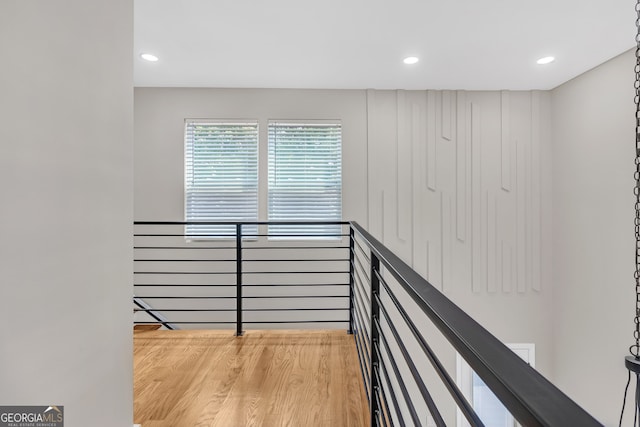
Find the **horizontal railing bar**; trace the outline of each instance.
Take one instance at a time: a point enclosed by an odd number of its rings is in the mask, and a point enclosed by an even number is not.
[[[361,320],[363,324],[364,329],[368,336],[370,336],[370,332],[371,332],[369,319],[370,317],[370,313],[367,313],[367,311],[361,304],[357,304],[356,307],[357,311],[357,315],[361,317]],[[360,302],[355,295],[354,300],[355,301]],[[370,350],[368,341],[367,339],[367,349]]]
[[[235,245],[233,246],[220,246],[214,247],[192,246],[134,246],[133,249],[138,250],[148,250],[152,249],[167,250],[236,250]]]
[[[405,426],[404,418],[392,384],[391,383],[387,368],[379,348],[376,346],[375,350],[377,354],[378,358],[380,362],[380,367],[384,375],[386,385],[389,390],[391,399],[394,406],[394,410],[398,418],[399,423],[401,426]]]
[[[324,234],[282,233],[261,234],[243,233],[242,236],[245,239],[251,239],[259,237],[270,237],[269,241],[285,240],[289,237],[309,238],[309,240],[316,240],[326,238],[330,238],[349,237],[349,234],[340,234],[336,233],[332,234]],[[236,237],[236,234],[190,234],[168,233],[135,233],[132,237],[183,237],[188,240],[199,241],[203,241],[217,239],[225,239],[230,241]],[[347,246],[339,246],[338,248],[344,247],[346,250]]]
[[[446,370],[434,352],[420,333],[403,308],[395,295],[379,272],[375,272],[379,280],[396,309],[409,328],[409,329],[436,371],[444,385],[449,391],[461,412],[473,426],[482,426],[484,425],[478,416]],[[380,305],[389,323],[391,322],[385,307]]]
[[[243,246],[243,250],[278,250],[282,249],[287,250],[294,249],[298,250],[303,249],[301,250],[314,249],[312,250],[319,249],[349,249],[349,246],[265,246],[261,247],[257,246]]]
[[[396,379],[400,388],[405,403],[415,425],[421,425],[421,423],[410,396],[404,380],[400,373],[400,372],[394,357],[388,345],[377,320],[377,318],[371,328],[377,328],[381,339],[381,342],[385,344],[384,348],[389,360]],[[377,350],[380,355],[379,349],[380,347],[379,343],[373,342],[374,351]],[[379,358],[380,365],[384,365],[384,358]]]
[[[134,284],[134,286],[139,287],[207,287],[211,288],[220,287],[235,287],[236,285],[234,282],[229,284]]]
[[[236,310],[235,308],[231,308],[227,309],[228,308],[210,309],[171,309],[155,308],[150,310],[146,309],[134,309],[134,312],[140,311],[141,312],[151,311],[166,312],[215,312],[219,311],[222,312],[231,311],[235,312]]]
[[[370,257],[364,249],[360,244],[357,239],[354,238],[355,245],[354,248],[357,248],[361,253],[362,257],[366,259],[369,264],[370,264],[371,260]],[[354,254],[355,255],[356,255],[355,251]]]
[[[354,308],[356,310],[356,314],[361,318],[361,320],[365,319],[369,319],[369,315],[363,307],[361,307],[360,301],[357,297],[354,293],[353,297],[352,295]],[[370,332],[369,329],[369,325],[370,324],[366,323],[362,325],[365,329],[365,331],[369,336]]]
[[[134,270],[133,274],[147,274],[152,275],[150,274],[171,275],[193,275],[197,274],[210,275],[231,275],[231,274],[235,275],[237,273],[233,272],[151,272],[147,271],[141,272],[135,272]]]
[[[362,378],[363,376],[363,382],[368,401],[370,402],[370,386],[371,380],[370,357],[363,346],[362,342],[368,341],[368,338],[362,337],[362,333],[359,333],[361,340],[356,341],[356,347],[361,368]]]
[[[362,289],[362,290],[365,294],[365,299],[362,300],[364,301],[370,302],[370,298],[369,295],[371,286],[370,282],[363,282],[359,274],[356,273],[353,277],[354,279],[354,283],[357,285],[358,289]],[[370,304],[367,305],[370,306]]]
[[[383,413],[380,408],[382,408],[382,404],[380,400],[380,393],[378,390],[375,394],[375,397],[378,409],[376,411],[377,416],[376,419],[376,425],[380,424],[380,420],[382,420],[382,425],[383,427],[387,427],[385,417]]]
[[[414,380],[437,425],[447,427],[441,415],[416,366],[390,317],[379,296],[380,295],[374,295],[382,313],[397,345]],[[383,332],[378,319],[375,319],[376,324],[376,328],[379,332],[380,336],[386,347],[390,350],[389,343]],[[481,423],[478,427],[484,427]]]
[[[242,237],[245,239],[251,239],[259,237],[270,237],[270,241],[285,240],[289,240],[285,238],[292,237],[309,238],[309,240],[315,240],[327,238],[349,237],[349,234],[340,234],[336,233],[332,234],[314,234],[292,233],[283,234],[283,233],[260,234],[248,233],[242,233]],[[132,237],[183,237],[189,240],[202,241],[218,239],[222,239],[231,241],[236,237],[236,233],[214,234],[190,234],[168,233],[155,234],[153,233],[135,233]],[[346,246],[339,246],[339,248],[344,247],[346,250]]]
[[[371,307],[363,305],[363,300],[358,290],[353,294],[354,300],[354,305],[358,311],[361,315],[363,319],[369,319]],[[368,333],[370,332],[369,327],[369,321],[365,324]]]
[[[299,320],[277,321],[243,321],[244,324],[285,324],[292,323],[290,324],[313,323],[348,323],[348,319],[343,319],[341,320]],[[176,324],[235,324],[235,321],[172,321],[167,323]],[[161,322],[157,321],[153,321],[139,322],[134,322],[134,324],[156,324]]]
[[[214,262],[218,263],[219,262],[236,262],[236,259],[134,259],[133,262],[206,262],[210,263]]]
[[[360,347],[359,341],[356,339],[355,343],[358,357],[358,360],[360,365],[360,369],[366,394],[367,400],[370,401],[369,392],[369,383],[368,378],[369,372],[368,368],[365,372],[365,368],[363,360],[363,356]],[[362,335],[360,334],[356,332],[354,335]]]
[[[286,295],[288,296],[243,296],[243,299],[292,299],[315,298],[349,298],[349,295],[300,295],[292,296]],[[148,299],[236,299],[236,296],[167,296],[138,296],[139,298]]]
[[[300,274],[347,274],[351,272],[347,270],[348,271],[296,271],[292,272],[280,271],[248,271],[242,273],[244,274]]]
[[[356,287],[355,288],[362,301],[362,305],[365,306],[364,302],[366,301],[366,305],[367,307],[371,307],[371,302],[367,292],[363,292],[366,290],[361,290],[364,286],[356,283]],[[362,292],[364,295],[363,297],[361,294]]]
[[[290,324],[313,323],[348,323],[348,319],[343,319],[341,320],[298,320],[276,321],[243,321],[244,324],[287,324],[292,323]]]
[[[359,335],[361,342],[359,343],[362,348],[363,352],[364,364],[366,367],[366,374],[368,375],[367,382],[367,390],[369,390],[369,381],[371,373],[371,367],[370,356],[371,354],[369,346],[370,336],[365,329],[362,324],[362,318],[355,319],[356,320],[361,332]]]
[[[354,269],[357,269],[356,266],[361,270],[364,275],[366,282],[370,283],[370,279],[367,275],[367,271],[368,273],[370,269],[370,264],[369,264],[365,267],[362,263],[359,257],[354,257],[354,261],[356,265],[354,265]]]
[[[526,363],[495,337],[447,298],[397,256],[354,221],[352,226],[380,260],[383,265],[453,346],[521,424],[529,426],[556,426],[579,425],[583,427],[602,425],[550,382]]]
[[[356,288],[356,292],[353,294],[354,298],[354,303],[358,310],[362,312],[363,319],[369,319],[370,315],[371,307],[364,304],[364,300],[365,301],[361,295],[360,290]]]
[[[354,270],[355,271],[360,274],[362,271],[362,275],[363,273],[365,279],[362,279],[362,281],[370,284],[370,279],[367,277],[366,272],[371,268],[365,268],[365,266],[360,262],[359,258],[354,258],[354,260],[351,264]]]
[[[134,221],[134,225],[238,225],[236,224],[245,225],[349,225],[350,221],[242,221],[238,222],[222,221],[146,221]]]
[[[307,287],[311,288],[314,287],[337,286],[349,286],[349,283],[322,283],[318,284],[243,284],[243,287],[301,287]]]
[[[243,258],[242,262],[246,264],[252,262],[348,262],[349,260],[348,258],[330,259],[245,259]]]
[[[236,299],[236,296],[139,296],[139,298],[148,299]]]
[[[369,339],[370,335],[364,326],[362,317],[357,312],[355,318],[354,316],[354,320],[360,332],[357,337],[361,340],[360,344],[363,350],[367,357],[365,360],[366,364],[367,372],[368,375],[370,372],[370,363],[369,358],[370,354],[369,343]]]
[[[306,283],[308,284],[243,284],[243,288],[252,287],[307,287],[311,288],[316,287],[339,286],[349,286],[349,283],[324,283],[312,284]],[[222,287],[235,287],[236,283],[231,283],[229,284],[134,284],[134,286],[141,287],[207,287],[211,288]]]
[[[360,333],[360,335],[362,338],[362,343],[365,350],[366,350],[367,356],[371,354],[370,349],[369,343],[370,331],[367,329],[360,312],[359,309],[356,313],[357,320],[359,324],[360,328],[360,330],[364,332],[366,336],[366,340]],[[369,360],[367,358],[367,367],[370,368],[369,364]]]
[[[248,312],[269,312],[274,311],[272,312],[287,311],[347,311],[350,309],[348,308],[275,308],[263,309],[253,308],[251,309],[243,308],[243,311]]]
[[[361,272],[356,268],[354,268],[353,271],[355,273],[354,278],[355,279],[356,277],[363,288],[366,283],[370,289],[371,284],[370,280],[365,276],[364,275],[364,279]],[[369,298],[366,300],[369,301]]]
[[[378,369],[374,373],[375,376],[380,389],[380,393],[382,397],[384,403],[384,407],[383,420],[388,417],[389,423],[392,427],[394,426],[392,415],[391,417],[389,404],[387,398],[387,394],[385,391],[386,388],[381,380],[380,375]],[[378,406],[382,407],[381,405]],[[386,426],[386,420],[385,423]]]
[[[229,239],[230,241],[235,237],[235,233],[233,234],[225,233],[227,234],[179,234],[175,233],[169,234],[164,233],[160,234],[142,233],[134,233],[133,236],[136,237],[182,237],[190,239],[212,238],[221,239]]]
[[[242,238],[268,237],[273,238],[270,240],[277,240],[289,237],[304,237],[312,239],[310,240],[326,238],[349,237],[349,234],[318,234],[296,233],[284,233],[276,232],[274,233],[258,233],[256,234],[252,233],[242,234]]]
[[[235,322],[231,321],[172,321],[168,323],[175,324],[235,324]],[[161,322],[147,321],[135,321],[132,323],[137,324],[156,324]]]
[[[152,309],[134,309],[134,312],[214,312],[237,311],[237,308],[228,308],[206,309],[172,309],[154,308]],[[260,309],[252,308],[254,309],[243,308],[242,312],[248,312],[293,311],[348,311],[348,308],[280,308]]]
[[[277,296],[243,296],[244,299],[270,299],[291,298],[349,298],[349,295],[307,295],[285,296]]]

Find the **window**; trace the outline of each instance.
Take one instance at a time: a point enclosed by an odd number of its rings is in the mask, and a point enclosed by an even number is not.
[[[187,221],[258,221],[258,122],[207,121],[187,120],[185,126],[185,208]],[[211,225],[188,225],[186,231],[187,236],[216,237],[235,236],[235,227],[231,225],[215,226]],[[244,232],[252,232],[246,226]]]
[[[268,217],[270,221],[342,221],[342,197],[341,124],[335,122],[299,123],[288,121],[270,121],[268,127]],[[303,226],[271,225],[268,232],[272,236],[320,235],[334,234],[337,239],[341,229],[340,225],[309,225]]]

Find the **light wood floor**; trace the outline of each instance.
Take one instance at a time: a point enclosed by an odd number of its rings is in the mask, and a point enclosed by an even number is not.
[[[353,337],[344,331],[247,331],[244,337],[235,337],[231,331],[159,331],[135,331],[134,336],[134,422],[144,427],[257,426],[285,426],[300,427],[323,426],[368,426],[368,407],[362,383]]]

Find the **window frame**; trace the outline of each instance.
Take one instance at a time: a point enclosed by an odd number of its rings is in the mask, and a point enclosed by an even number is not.
[[[189,157],[189,143],[188,138],[189,126],[193,124],[244,125],[255,126],[255,162],[256,166],[255,175],[255,217],[252,221],[259,221],[260,217],[260,154],[261,150],[260,125],[260,120],[256,119],[234,119],[200,118],[185,118],[183,126],[183,183],[184,187],[183,200],[183,213],[185,222],[198,221],[189,219],[189,195],[193,192],[188,185]],[[231,240],[236,239],[235,234],[206,235],[200,236],[189,231],[187,223],[184,229],[185,240],[190,241]],[[225,220],[228,222],[243,222],[248,220]],[[191,150],[191,162],[194,162],[193,150]],[[257,234],[257,225],[255,230],[250,231],[251,234]],[[250,236],[250,240],[255,240],[255,237]],[[219,220],[210,220],[214,222]],[[221,219],[220,222],[226,222]]]
[[[338,218],[330,218],[316,221],[321,222],[339,222],[343,221],[343,199],[344,195],[343,162],[344,153],[343,148],[343,124],[341,119],[267,119],[266,134],[266,178],[266,216],[268,221],[272,221],[272,215],[271,202],[272,183],[271,174],[272,166],[275,168],[275,160],[273,166],[272,164],[272,141],[271,137],[272,127],[293,125],[310,126],[317,125],[331,127],[339,129],[338,148],[338,159],[339,185],[338,183],[339,196],[338,200],[339,212]],[[335,236],[315,235],[295,236],[277,235],[278,231],[274,230],[273,226],[268,228],[268,240],[339,240],[343,238],[340,225],[326,225],[327,228],[335,228]],[[288,221],[285,219],[275,219],[274,221]],[[293,221],[305,221],[303,220],[290,220]]]

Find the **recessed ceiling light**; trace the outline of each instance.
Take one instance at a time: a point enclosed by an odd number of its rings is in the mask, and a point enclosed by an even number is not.
[[[143,59],[147,61],[154,62],[158,61],[159,59],[158,57],[152,54],[148,53],[143,53],[139,56]]]
[[[418,57],[410,56],[411,57],[407,57],[402,61],[406,64],[411,65],[416,64],[419,60],[419,58]]]
[[[555,59],[553,56],[546,56],[548,57],[544,57],[537,60],[537,64],[542,65],[548,64],[556,60]]]

